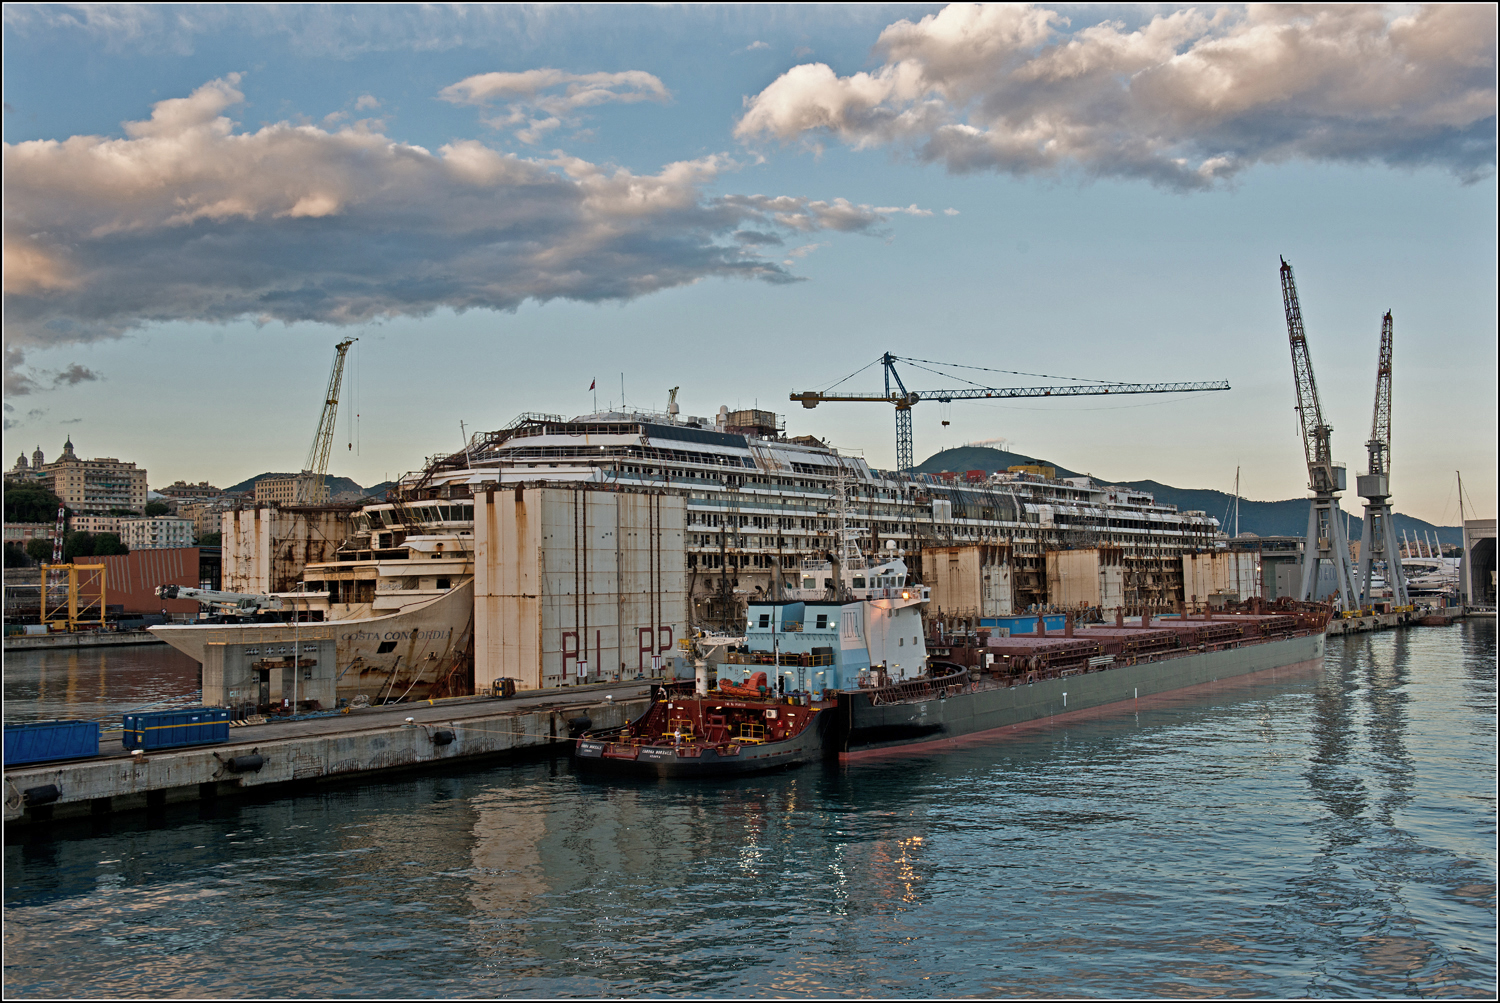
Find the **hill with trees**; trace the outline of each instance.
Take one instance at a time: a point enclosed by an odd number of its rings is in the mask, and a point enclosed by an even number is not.
[[[61,499],[38,481],[6,481],[4,489],[4,523],[54,523]]]
[[[1059,478],[1084,475],[1050,460],[982,446],[965,446],[938,452],[916,467],[916,471],[926,473],[982,471],[988,474],[1019,465],[1037,465],[1055,467]],[[1219,519],[1227,532],[1233,532],[1234,496],[1230,493],[1216,490],[1179,488],[1152,480],[1114,480],[1102,475],[1089,474],[1096,482],[1123,486],[1150,493],[1158,502],[1175,506],[1180,510],[1200,510]],[[1301,536],[1306,533],[1308,506],[1307,498],[1272,501],[1257,501],[1241,498],[1239,502],[1239,529],[1260,536]],[[1460,527],[1442,527],[1396,512],[1393,521],[1398,537],[1403,529],[1410,533],[1430,532],[1445,544],[1461,545]],[[1358,541],[1362,528],[1362,518],[1354,514],[1350,520],[1350,536]],[[1342,498],[1348,508],[1358,508],[1363,504],[1351,491]]]
[[[288,478],[298,476],[298,473],[274,472],[263,472],[223,490],[228,494],[253,494],[255,484],[262,480],[273,478]],[[336,497],[343,494],[369,494],[368,490],[361,487],[358,483],[347,477],[327,475],[327,483],[330,497]],[[383,486],[380,494],[384,493]]]

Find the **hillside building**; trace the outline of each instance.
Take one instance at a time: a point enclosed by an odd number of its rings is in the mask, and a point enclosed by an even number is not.
[[[6,480],[19,481],[40,479],[43,475],[43,468],[45,461],[43,452],[38,444],[29,460],[24,452],[19,455],[14,467],[5,474]]]
[[[85,532],[93,534],[108,533],[118,534],[122,531],[120,526],[122,517],[116,516],[106,516],[83,514],[75,514],[69,518],[69,529],[75,532]]]
[[[87,460],[78,457],[70,438],[65,443],[62,456],[52,463],[42,465],[42,482],[75,514],[107,514],[118,511],[142,512],[147,500],[147,471],[131,462],[123,462],[116,458],[104,457]]]
[[[192,547],[195,536],[195,523],[190,519],[164,516],[145,518],[124,518],[119,520],[121,539],[131,551],[181,548]]]
[[[224,491],[204,481],[194,484],[189,484],[181,479],[167,487],[160,489],[159,493],[166,498],[178,501],[204,501],[223,497]]]

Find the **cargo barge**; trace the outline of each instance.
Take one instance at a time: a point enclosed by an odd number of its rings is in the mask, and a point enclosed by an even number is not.
[[[1152,621],[1149,615],[1129,624],[1074,630],[1071,623],[1063,636],[1045,634],[995,638],[981,631],[946,649],[962,661],[936,661],[928,676],[887,686],[854,688],[839,692],[828,730],[829,752],[843,761],[931,752],[953,747],[961,741],[997,737],[1012,727],[1058,715],[1127,704],[1134,700],[1265,671],[1314,669],[1322,663],[1330,606],[1284,602],[1264,612],[1204,613],[1201,618],[1182,615]]]

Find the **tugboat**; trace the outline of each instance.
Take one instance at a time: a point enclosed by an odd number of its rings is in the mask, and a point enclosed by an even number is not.
[[[575,745],[574,762],[587,771],[661,778],[705,777],[755,773],[789,768],[824,757],[826,718],[831,703],[815,702],[802,695],[779,697],[768,687],[766,672],[756,672],[747,686],[722,683],[718,689],[703,695],[680,695],[665,686],[646,714],[621,728],[587,732]]]
[[[799,589],[786,589],[789,598],[749,604],[744,637],[701,635],[691,641],[697,677],[691,694],[664,688],[645,715],[621,728],[584,732],[575,745],[574,760],[582,769],[661,777],[716,776],[787,768],[824,757],[832,745],[826,740],[841,689],[899,685],[926,675],[927,663],[920,608],[930,599],[927,587],[908,584],[906,566],[898,557],[870,563],[850,540],[841,507],[839,540],[827,560],[804,563]],[[710,688],[709,663],[717,664],[717,679]]]

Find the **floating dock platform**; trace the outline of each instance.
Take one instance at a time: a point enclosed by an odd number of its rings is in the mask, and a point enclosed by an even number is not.
[[[90,758],[5,768],[5,826],[91,816],[274,789],[367,777],[386,772],[467,762],[533,750],[569,748],[571,721],[587,716],[592,727],[621,727],[649,707],[649,683],[631,683],[527,692],[505,699],[480,696],[376,707],[330,716],[233,728],[226,743],[130,754],[119,743],[120,732],[105,732],[103,754]]]

